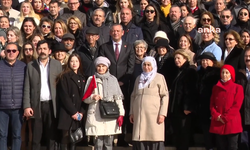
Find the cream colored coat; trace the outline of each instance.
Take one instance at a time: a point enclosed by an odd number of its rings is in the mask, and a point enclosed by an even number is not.
[[[160,124],[157,123],[158,116],[161,115],[167,116],[168,105],[169,99],[169,95],[168,90],[165,79],[163,75],[157,73],[155,77],[148,86],[144,88],[139,90],[138,86],[139,82],[140,76],[136,78],[134,89],[131,96],[130,115],[133,115],[134,119],[132,140],[135,141],[164,141],[164,122]]]
[[[94,90],[92,95],[88,98],[83,101],[88,104],[89,104],[87,115],[87,118],[85,127],[86,135],[91,136],[99,136],[108,135],[121,134],[122,131],[120,126],[120,130],[116,119],[102,119],[100,115],[99,106],[99,105],[98,101],[92,100],[92,98],[94,94],[98,94],[102,96],[100,97],[103,97],[103,92],[98,93],[100,92],[97,91],[103,91],[103,88],[101,79],[97,78],[96,77],[97,88]],[[120,100],[116,100],[116,102],[118,105],[120,113],[120,116],[124,116],[125,113],[124,110],[122,99],[118,99]],[[89,77],[89,78],[87,81],[85,88],[85,92],[89,85],[92,78],[93,77]],[[113,89],[109,89],[107,90],[111,90]]]

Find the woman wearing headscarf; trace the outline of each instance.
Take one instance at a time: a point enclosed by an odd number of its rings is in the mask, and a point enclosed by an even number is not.
[[[123,95],[119,86],[118,81],[113,75],[111,75],[108,69],[110,65],[110,60],[105,57],[101,56],[96,59],[94,63],[96,67],[96,71],[95,75],[97,88],[92,92],[91,96],[84,100],[85,103],[89,104],[88,108],[86,126],[85,125],[86,136],[95,136],[95,150],[101,150],[103,149],[108,150],[112,150],[113,139],[115,134],[121,134],[121,127],[123,123],[123,117],[125,113],[123,105]],[[105,119],[101,118],[99,107],[99,101],[115,101],[118,106],[120,115],[117,119]],[[90,83],[93,77],[90,77],[87,81],[85,91],[85,95],[87,90],[90,85]]]
[[[221,79],[218,82],[212,89],[212,95],[210,101],[211,119],[210,132],[216,134],[217,150],[238,150],[238,136],[242,131],[242,125],[240,112],[241,106],[243,102],[244,96],[243,87],[235,83],[235,72],[234,68],[230,65],[225,65],[221,67],[220,75]]]
[[[180,50],[176,50],[174,54],[175,64],[178,69],[176,77],[173,82],[171,87],[169,89],[171,90],[170,95],[169,111],[168,116],[172,125],[173,129],[174,140],[174,144],[177,150],[187,150],[189,146],[189,141],[191,133],[191,126],[193,113],[195,110],[196,101],[197,97],[197,87],[196,89],[197,81],[197,74],[196,70],[191,67],[190,62],[190,58],[186,51],[182,49],[178,49]]]
[[[164,144],[164,120],[167,115],[168,103],[168,90],[166,82],[163,75],[157,73],[157,66],[155,58],[151,57],[152,56],[148,56],[143,59],[142,66],[143,71],[140,76],[138,76],[135,82],[134,89],[131,95],[130,114],[130,122],[133,123],[133,128],[132,139],[134,142],[133,146],[133,150],[150,150],[160,150],[165,149]]]

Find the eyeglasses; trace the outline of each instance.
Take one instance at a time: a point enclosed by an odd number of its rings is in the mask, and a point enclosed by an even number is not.
[[[230,41],[234,40],[236,39],[230,38],[225,38],[225,41],[229,40]]]
[[[13,50],[9,49],[5,50],[8,52],[6,53],[12,53],[10,52],[15,53],[18,51],[14,49]]]
[[[150,13],[148,12],[153,13],[156,11],[154,10],[145,10],[145,13]]]
[[[73,3],[67,3],[70,5],[76,5],[80,2],[75,2]]]
[[[247,16],[249,14],[245,12],[244,13],[242,12],[238,15],[243,16]]]
[[[220,17],[229,19],[231,17],[228,15],[223,15]]]
[[[136,50],[140,49],[144,49],[146,47],[135,47]]]
[[[202,21],[206,22],[206,21],[210,22],[212,20],[209,18],[203,18]]]
[[[52,27],[49,25],[42,25],[42,28],[46,28],[50,29]]]
[[[34,49],[30,48],[24,48],[24,51],[32,51]]]

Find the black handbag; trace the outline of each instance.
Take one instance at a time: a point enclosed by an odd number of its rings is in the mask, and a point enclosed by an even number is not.
[[[119,108],[116,102],[115,101],[113,102],[101,100],[99,100],[99,106],[101,118],[106,119],[116,119],[118,118],[120,113],[119,112]]]
[[[82,140],[84,135],[81,127],[80,127],[73,132],[72,131],[72,125],[69,130],[70,143],[76,144],[77,143],[81,141]]]
[[[74,120],[72,118],[72,122],[70,128],[68,132],[69,132],[70,143],[71,143],[75,144],[79,142],[83,139],[84,133],[82,129],[82,123],[81,125],[82,120],[79,121],[80,127],[78,128],[73,132],[72,129],[72,125]]]

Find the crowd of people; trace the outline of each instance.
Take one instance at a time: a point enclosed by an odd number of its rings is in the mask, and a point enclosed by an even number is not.
[[[194,142],[193,137],[194,133],[202,133],[204,138],[204,147],[208,150],[250,150],[250,98],[249,94],[250,62],[250,0],[235,1],[217,0],[100,0],[29,0],[25,1],[11,0],[1,0],[0,15],[0,150],[7,150],[8,146],[13,150],[40,150],[42,142],[48,150],[76,150],[76,143],[71,140],[72,133],[81,128],[84,132],[83,144],[93,144],[96,150],[112,150],[114,143],[120,146],[127,146],[132,145],[134,150],[164,150],[166,145],[173,145],[178,150],[187,150]],[[103,118],[100,106],[104,102],[114,102],[119,110],[118,116],[114,118]],[[89,89],[93,88],[93,80],[95,87],[89,95]]]

